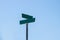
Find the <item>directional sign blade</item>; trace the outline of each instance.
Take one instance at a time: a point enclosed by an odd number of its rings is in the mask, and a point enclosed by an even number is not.
[[[25,20],[21,20],[20,23],[20,24],[31,23],[31,22],[35,22],[35,18],[31,19]]]
[[[28,23],[35,22],[35,18],[32,18],[34,17],[26,14],[22,14],[22,17],[27,19],[26,20],[22,20],[21,19],[20,24],[22,24]]]
[[[22,14],[22,17],[28,19],[32,19],[34,17],[26,14]]]

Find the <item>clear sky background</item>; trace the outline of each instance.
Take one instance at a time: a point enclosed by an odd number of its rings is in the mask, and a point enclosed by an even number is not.
[[[24,24],[25,25],[21,25],[20,26],[19,21],[22,20],[21,14],[23,13],[34,16],[36,18],[36,22],[32,23],[29,23],[29,40],[60,40],[60,0],[0,0],[0,40],[25,40],[25,31],[26,25]]]

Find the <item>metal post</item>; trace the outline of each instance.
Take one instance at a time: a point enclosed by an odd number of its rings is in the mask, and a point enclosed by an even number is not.
[[[26,23],[26,40],[28,40],[28,23]]]

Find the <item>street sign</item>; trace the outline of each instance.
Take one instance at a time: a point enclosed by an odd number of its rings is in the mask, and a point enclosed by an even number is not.
[[[22,14],[22,17],[27,19],[26,20],[22,20],[21,19],[20,24],[22,24],[28,23],[35,22],[35,18],[32,18],[34,17],[26,14]]]
[[[28,19],[32,19],[34,17],[26,14],[22,14],[22,17]]]
[[[26,18],[26,20],[22,20],[21,19],[20,24],[26,24],[26,40],[28,40],[28,23],[35,22],[35,18],[32,18],[34,17],[26,14],[22,14],[22,18]]]
[[[31,23],[31,22],[35,22],[35,18],[31,19],[25,20],[21,20],[20,23],[20,24]]]

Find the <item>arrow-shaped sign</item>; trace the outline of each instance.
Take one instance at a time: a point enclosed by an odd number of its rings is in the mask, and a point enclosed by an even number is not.
[[[28,23],[35,22],[35,18],[32,18],[34,17],[26,14],[22,14],[22,17],[27,19],[26,20],[22,20],[21,19],[20,24],[22,24]]]

